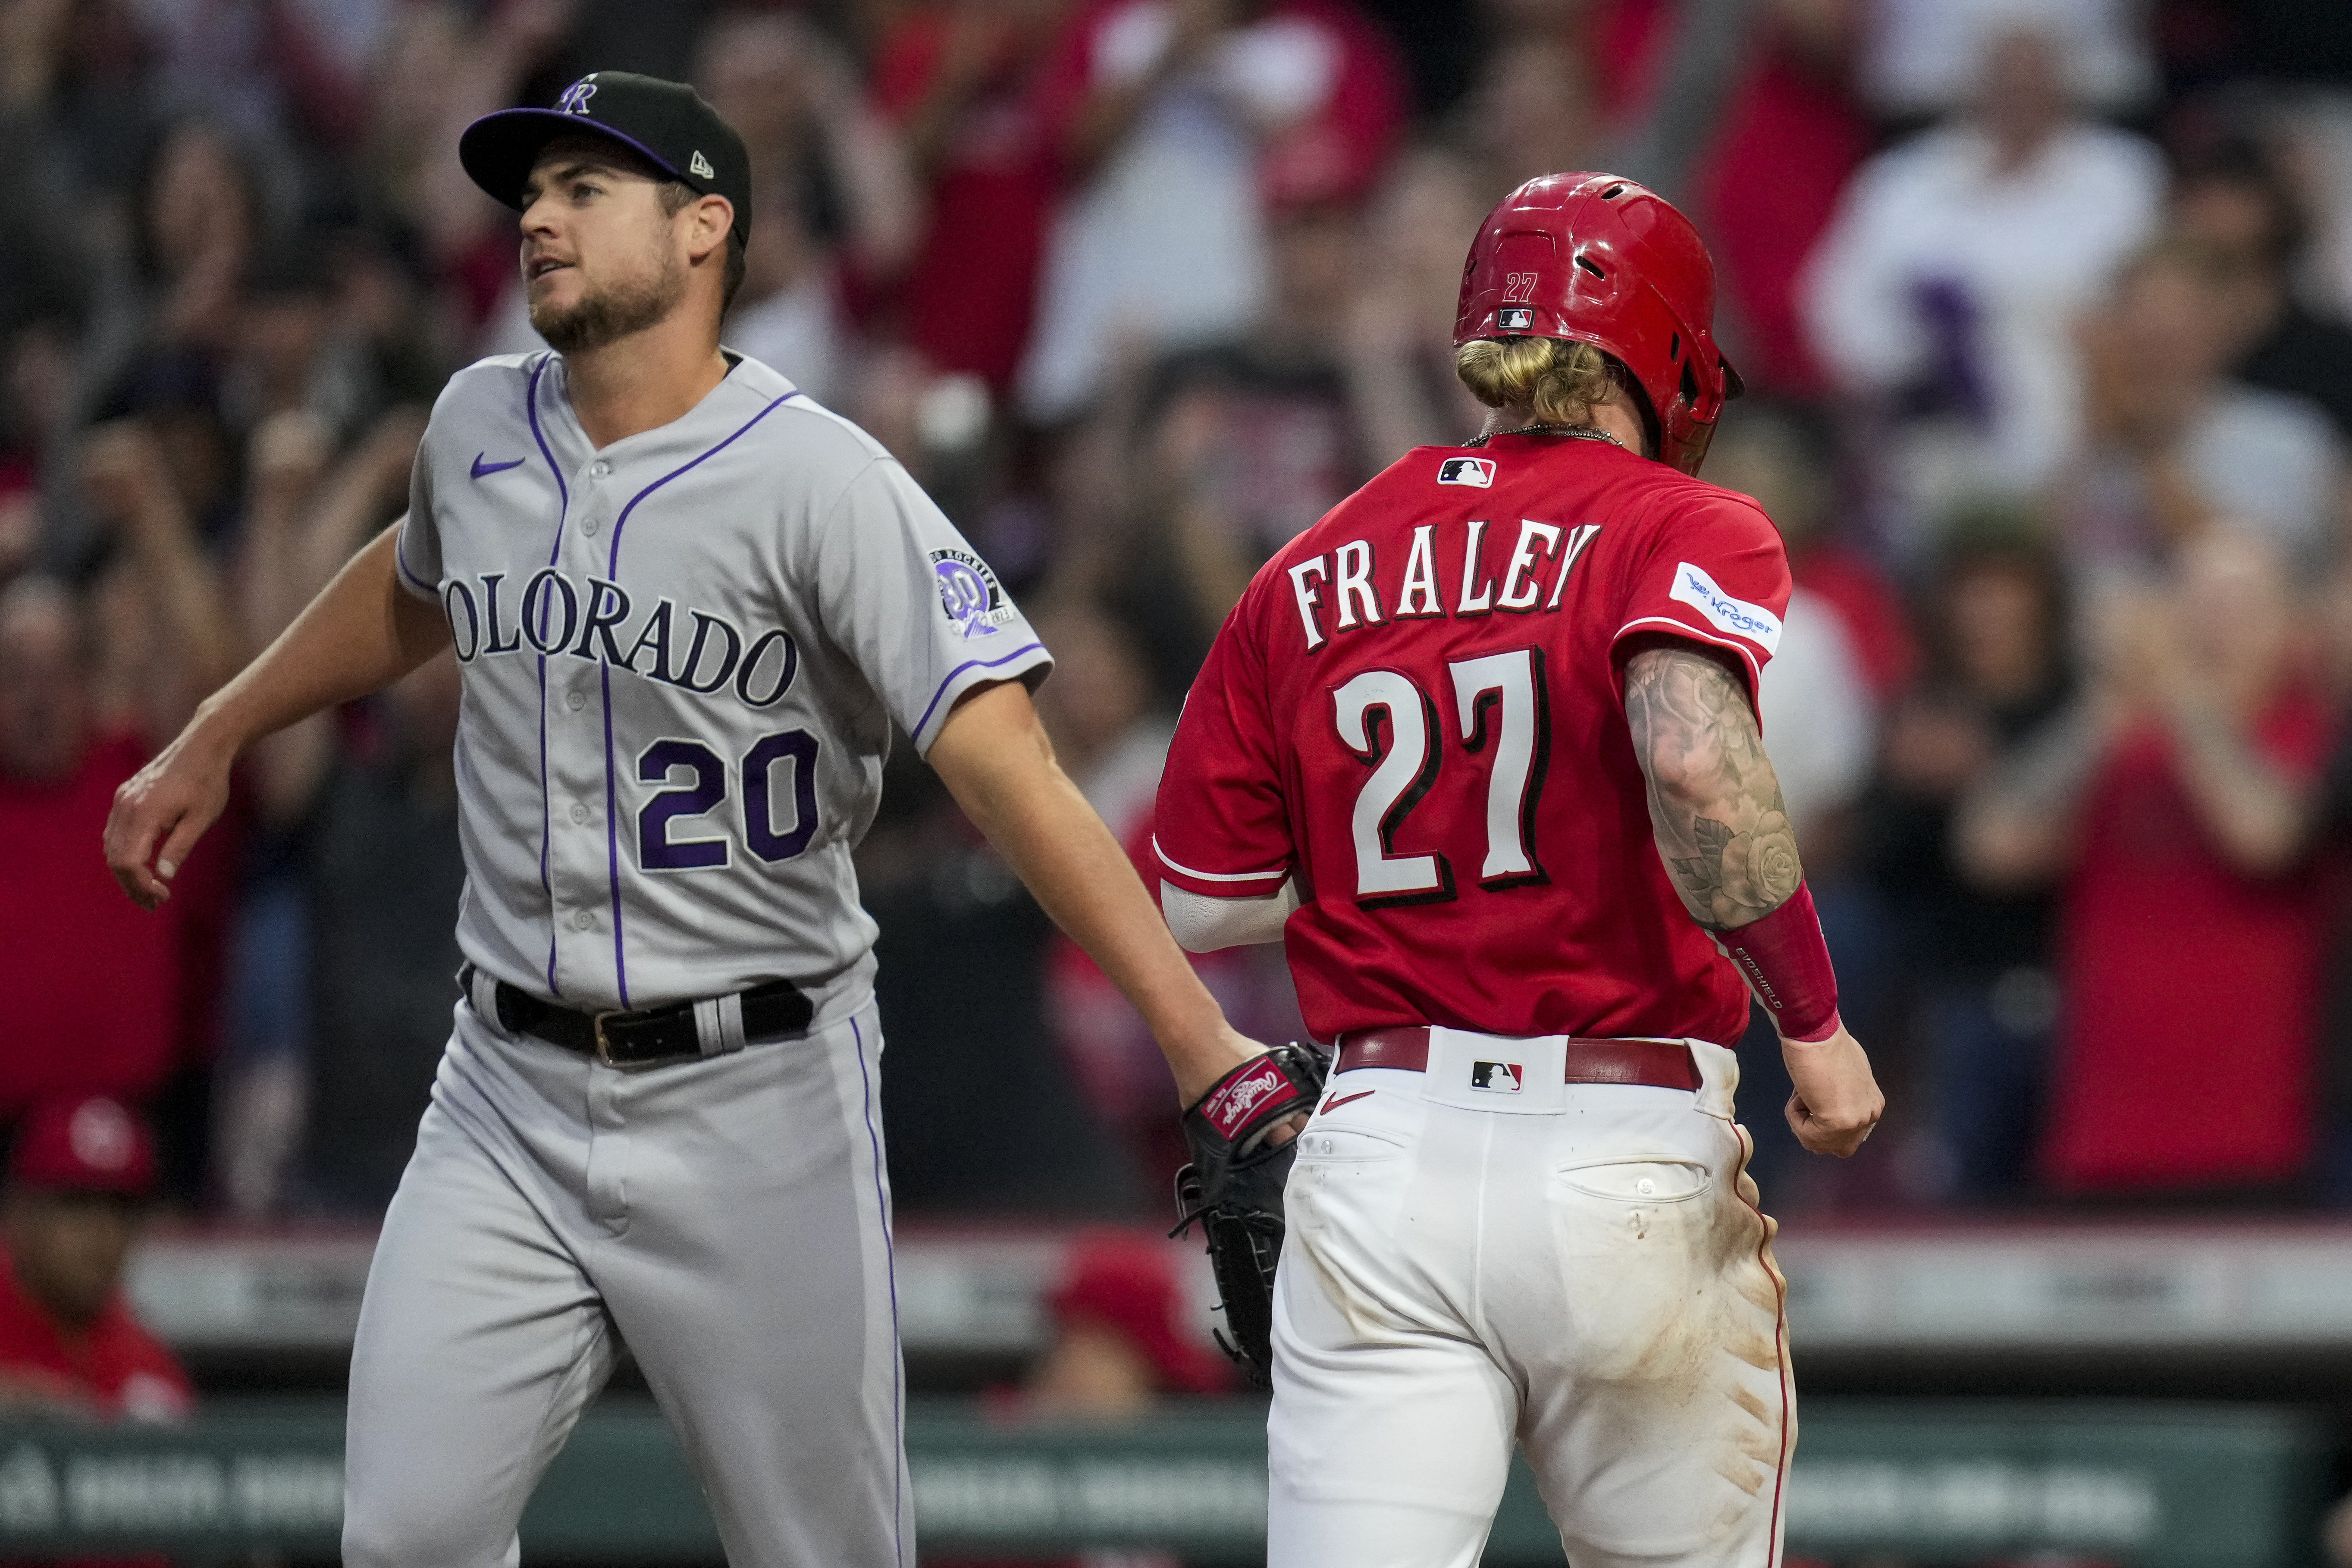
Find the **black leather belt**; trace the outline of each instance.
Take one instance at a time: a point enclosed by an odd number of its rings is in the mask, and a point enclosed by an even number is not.
[[[548,1002],[503,982],[490,981],[468,963],[458,972],[460,988],[478,1005],[480,987],[494,987],[496,1020],[507,1032],[525,1034],[618,1068],[644,1068],[726,1054],[748,1042],[803,1033],[814,1017],[814,1004],[793,983],[781,980],[716,999],[678,1003],[644,1010],[588,1012]]]

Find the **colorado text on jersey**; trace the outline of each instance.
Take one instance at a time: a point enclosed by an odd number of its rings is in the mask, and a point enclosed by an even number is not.
[[[1287,567],[1309,652],[1328,640],[1323,621],[1330,614],[1333,631],[1347,631],[1395,619],[1482,616],[1498,611],[1517,614],[1559,610],[1566,584],[1578,560],[1601,531],[1601,524],[1588,523],[1567,527],[1524,518],[1498,575],[1484,556],[1490,522],[1474,519],[1461,524],[1460,567],[1454,592],[1449,595],[1440,579],[1438,557],[1454,558],[1454,541],[1438,542],[1439,524],[1418,525],[1390,598],[1384,598],[1380,584],[1381,566],[1370,540],[1353,540]]]
[[[776,626],[750,638],[727,617],[688,605],[692,636],[680,658],[672,654],[677,605],[662,596],[637,628],[625,654],[615,637],[630,637],[631,598],[619,584],[591,575],[583,592],[558,569],[550,566],[530,574],[510,615],[505,605],[507,574],[479,574],[473,585],[454,577],[441,592],[458,662],[468,665],[478,658],[529,651],[543,657],[567,653],[700,694],[714,693],[731,681],[738,698],[753,708],[771,707],[792,687],[799,666],[798,647],[787,631]]]

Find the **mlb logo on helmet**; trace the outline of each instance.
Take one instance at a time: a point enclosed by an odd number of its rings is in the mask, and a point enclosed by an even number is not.
[[[1436,481],[1442,484],[1471,486],[1480,488],[1491,488],[1496,465],[1492,459],[1477,458],[1449,458],[1442,461]]]
[[[1497,328],[1502,331],[1530,331],[1534,324],[1534,310],[1526,307],[1501,308],[1497,312]]]
[[[1520,1092],[1522,1086],[1522,1068],[1520,1064],[1504,1062],[1475,1061],[1471,1075],[1471,1087],[1475,1089],[1513,1094]]]

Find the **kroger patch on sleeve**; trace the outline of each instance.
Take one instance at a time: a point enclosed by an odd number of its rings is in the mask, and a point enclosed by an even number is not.
[[[1763,648],[1768,655],[1776,653],[1782,628],[1781,619],[1763,605],[1735,597],[1723,590],[1704,569],[1685,561],[1677,565],[1671,598],[1694,607],[1710,625],[1728,634],[1743,637]]]

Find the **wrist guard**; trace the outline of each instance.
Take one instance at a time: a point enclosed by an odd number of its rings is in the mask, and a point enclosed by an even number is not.
[[[1720,932],[1718,943],[1770,1015],[1780,1037],[1809,1044],[1826,1038],[1840,1026],[1836,979],[1809,887],[1801,883],[1795,893],[1763,919]]]

